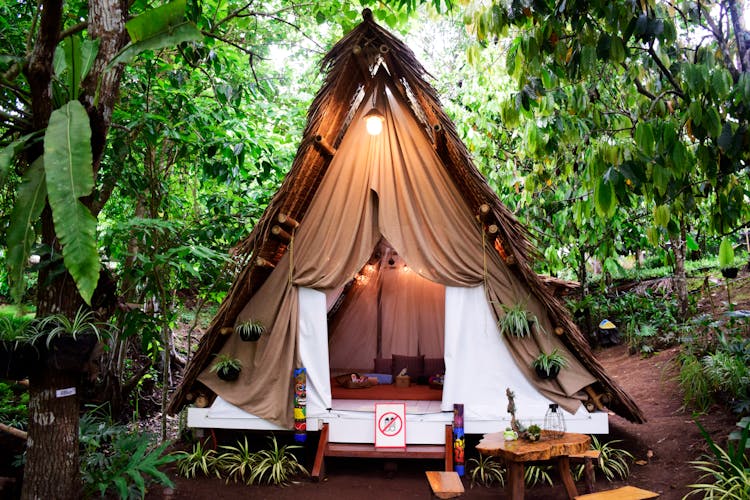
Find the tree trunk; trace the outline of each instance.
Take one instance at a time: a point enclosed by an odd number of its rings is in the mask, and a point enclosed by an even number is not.
[[[686,230],[683,218],[680,222],[680,235],[670,237],[675,259],[675,263],[673,279],[673,286],[678,298],[681,314],[683,319],[687,317],[689,304],[688,297],[686,271],[685,267],[686,253]]]
[[[64,500],[81,498],[81,486],[79,468],[79,443],[78,426],[79,422],[78,378],[78,374],[42,367],[30,376],[27,453],[22,492],[22,499],[57,499]]]

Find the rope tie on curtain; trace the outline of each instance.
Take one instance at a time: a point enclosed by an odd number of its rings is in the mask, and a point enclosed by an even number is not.
[[[293,285],[294,256],[294,243],[296,231],[296,227],[291,230],[291,237],[288,245],[289,253],[289,274],[288,279],[290,285]]]

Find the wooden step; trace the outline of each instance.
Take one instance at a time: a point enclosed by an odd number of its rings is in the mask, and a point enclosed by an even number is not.
[[[464,488],[460,478],[456,472],[430,471],[426,471],[426,474],[433,493],[437,498],[446,499],[457,497],[464,493]]]
[[[325,456],[340,457],[377,458],[402,458],[425,459],[443,459],[445,456],[445,447],[442,445],[409,445],[404,448],[376,448],[371,444],[333,443],[328,443],[327,447],[325,451]]]
[[[575,497],[576,500],[640,500],[656,498],[659,496],[657,493],[631,486],[624,486],[616,489],[581,495]]]

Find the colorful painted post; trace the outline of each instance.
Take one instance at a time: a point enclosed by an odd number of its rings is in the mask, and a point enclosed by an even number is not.
[[[463,476],[465,471],[464,465],[465,455],[464,417],[464,404],[454,404],[453,427],[453,442],[454,464],[454,470],[459,476]]]
[[[294,438],[297,443],[304,443],[306,440],[306,368],[296,368],[294,371],[294,427],[295,433]]]

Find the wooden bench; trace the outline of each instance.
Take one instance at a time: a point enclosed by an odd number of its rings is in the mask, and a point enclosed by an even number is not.
[[[631,486],[625,486],[613,490],[609,490],[577,496],[574,498],[577,500],[640,500],[657,498],[659,496],[657,493]]]
[[[600,450],[588,450],[582,453],[569,456],[572,461],[583,461],[584,467],[584,477],[586,492],[592,494],[595,490],[595,468],[593,462],[599,459],[600,455]]]
[[[465,490],[460,478],[456,472],[451,471],[447,472],[435,471],[425,471],[434,496],[441,499],[448,499],[457,497],[463,494]]]
[[[319,481],[324,473],[324,460],[326,456],[341,457],[370,458],[382,458],[391,459],[395,458],[412,459],[443,459],[445,463],[445,471],[453,471],[453,433],[451,424],[445,426],[445,445],[408,445],[402,449],[376,448],[371,444],[343,443],[334,443],[328,442],[328,424],[324,423],[321,429],[319,441],[311,476],[314,481]]]

